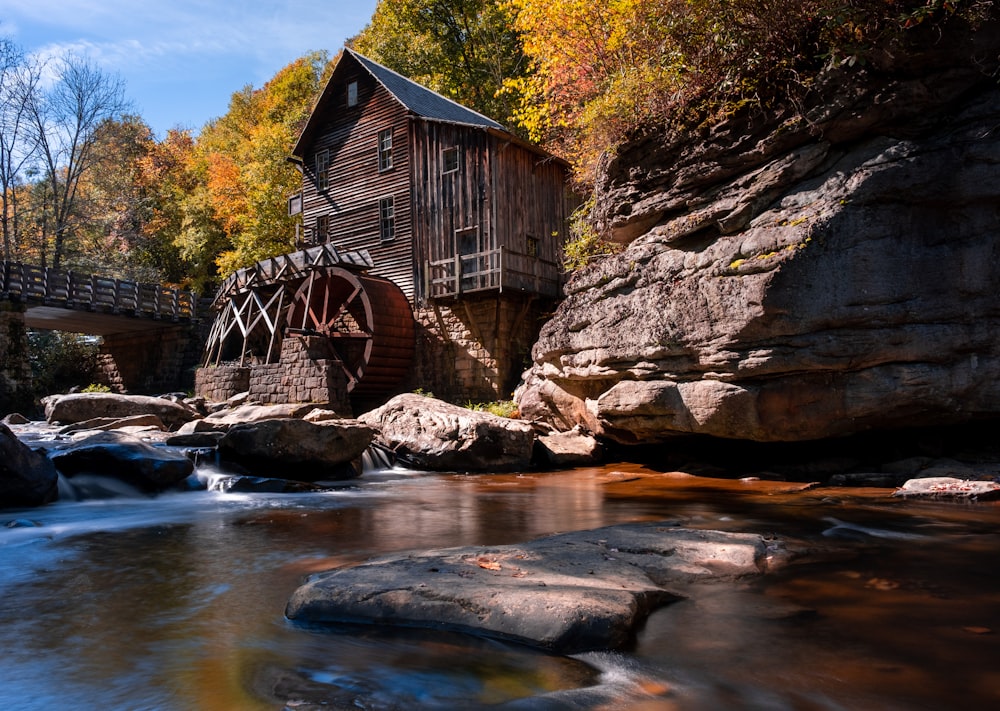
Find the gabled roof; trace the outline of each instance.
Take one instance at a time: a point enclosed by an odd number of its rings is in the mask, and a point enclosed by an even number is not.
[[[327,103],[342,64],[349,58],[357,62],[405,108],[417,116],[428,120],[454,123],[487,129],[509,134],[508,130],[501,124],[405,77],[350,49],[346,46],[292,152],[296,156],[303,156],[306,141],[318,127],[319,117]]]
[[[497,122],[427,88],[345,47],[345,52],[350,54],[402,104],[412,112],[424,118],[455,123],[459,123],[506,131],[505,127]]]

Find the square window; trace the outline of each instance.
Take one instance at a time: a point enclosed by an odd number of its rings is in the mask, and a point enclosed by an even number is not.
[[[315,170],[317,191],[325,191],[329,189],[329,175],[330,159],[328,150],[322,150],[317,153],[315,157]]]
[[[388,171],[393,167],[392,144],[393,134],[392,129],[387,129],[379,132],[378,137],[378,163],[380,172]]]
[[[459,151],[458,147],[452,147],[442,150],[442,156],[443,163],[442,172],[445,174],[455,172],[457,172],[459,168]]]
[[[539,255],[539,240],[531,235],[526,236],[526,255],[532,258],[537,258]]]
[[[356,106],[358,102],[358,81],[351,81],[347,87],[347,106],[352,107]]]
[[[385,198],[381,198],[379,202],[380,238],[383,241],[390,241],[394,239],[395,231],[394,198],[390,196]]]

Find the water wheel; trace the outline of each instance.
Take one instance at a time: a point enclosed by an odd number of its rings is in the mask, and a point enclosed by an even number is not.
[[[349,393],[364,396],[388,394],[401,384],[411,368],[414,350],[414,320],[407,298],[394,283],[386,279],[353,272],[337,267],[314,269],[295,292],[287,309],[285,321],[287,332],[322,335],[328,337],[335,352],[342,362],[347,377]]]

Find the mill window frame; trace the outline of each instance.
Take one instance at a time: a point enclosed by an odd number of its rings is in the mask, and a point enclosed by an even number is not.
[[[317,191],[321,192],[327,192],[330,188],[330,154],[328,149],[324,149],[317,152],[315,156],[314,167]]]
[[[390,195],[379,199],[379,234],[381,242],[389,242],[394,240],[396,235],[395,228],[395,213],[394,196]]]
[[[458,146],[453,146],[442,149],[442,174],[446,175],[458,172],[460,167],[460,150]]]
[[[393,166],[393,129],[390,128],[379,131],[378,136],[378,169],[380,173],[392,170]]]

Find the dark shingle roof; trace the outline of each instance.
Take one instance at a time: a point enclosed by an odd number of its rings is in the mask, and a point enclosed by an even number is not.
[[[430,119],[496,129],[506,132],[506,128],[497,122],[432,91],[354,51],[344,48],[352,56],[405,107],[419,116]]]

